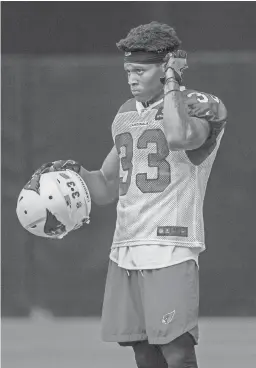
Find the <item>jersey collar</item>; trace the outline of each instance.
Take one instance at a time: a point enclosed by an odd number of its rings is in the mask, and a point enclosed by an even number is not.
[[[164,99],[163,98],[147,107],[144,107],[142,103],[138,101],[136,101],[136,108],[139,115],[140,115],[144,112],[149,111],[156,106],[162,103]],[[183,91],[187,88],[184,86],[180,86],[180,91]]]
[[[142,103],[138,101],[136,101],[136,108],[139,115],[140,115],[144,112],[149,111],[156,106],[162,103],[163,102],[163,98],[147,107],[144,107]]]

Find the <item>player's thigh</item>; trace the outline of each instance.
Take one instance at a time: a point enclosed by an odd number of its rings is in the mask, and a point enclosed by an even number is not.
[[[185,333],[169,343],[168,344],[160,345],[159,346],[166,361],[168,365],[168,368],[198,368],[197,361],[195,352],[194,339],[189,333]]]
[[[155,345],[151,345],[146,341],[140,341],[142,342],[137,342],[133,344],[132,345],[134,351],[135,359],[138,368],[168,368],[167,362],[166,361],[163,355],[160,347]]]
[[[196,344],[198,336],[198,313],[199,305],[198,268],[194,260],[189,260],[173,266],[151,271],[144,271],[144,301],[146,324],[146,328],[148,339],[150,344],[165,344],[170,342],[186,332],[190,332],[193,336]]]
[[[147,338],[145,331],[144,315],[138,283],[138,277],[137,272],[132,272],[127,273],[126,269],[121,268],[114,262],[110,260],[108,271],[103,302],[101,326],[102,332],[102,337],[104,341],[122,342],[131,341],[144,340]]]

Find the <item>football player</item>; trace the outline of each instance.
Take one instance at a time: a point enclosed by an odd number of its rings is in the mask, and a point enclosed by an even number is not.
[[[205,248],[204,236],[203,205],[207,182],[223,135],[227,117],[225,106],[217,96],[187,88],[182,84],[182,75],[187,66],[187,54],[179,49],[181,43],[173,28],[165,24],[151,22],[131,30],[126,37],[118,42],[116,47],[124,53],[124,67],[133,97],[121,106],[112,124],[113,147],[99,170],[89,172],[78,163],[71,160],[53,162],[51,170],[73,169],[82,177],[89,189],[92,200],[97,204],[104,205],[118,199],[116,227],[112,244],[102,314],[102,340],[116,342],[123,346],[132,346],[138,368],[197,368],[195,346],[198,342],[198,308],[199,302],[198,279],[198,256]]]

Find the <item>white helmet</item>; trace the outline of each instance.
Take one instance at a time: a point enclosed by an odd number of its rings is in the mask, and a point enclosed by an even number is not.
[[[67,233],[80,227],[85,223],[89,223],[89,217],[91,209],[91,200],[89,191],[83,179],[76,172],[69,170],[62,171],[50,172],[38,175],[34,175],[30,181],[25,186],[20,193],[17,204],[16,212],[21,225],[27,230],[33,234],[39,236],[58,239],[62,239]]]

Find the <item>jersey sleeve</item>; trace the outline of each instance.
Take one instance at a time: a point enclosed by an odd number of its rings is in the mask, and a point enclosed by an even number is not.
[[[215,141],[222,130],[225,126],[227,121],[227,111],[222,101],[217,97],[209,94],[193,91],[192,92],[188,91],[185,102],[187,106],[188,110],[188,114],[193,117],[197,117],[198,118],[207,120],[209,124],[210,128],[208,139],[215,139]]]
[[[119,115],[119,113],[123,113],[132,111],[136,111],[136,102],[135,98],[132,98],[128,100],[119,108],[118,113]]]
[[[193,91],[187,91],[185,99],[185,103],[187,106],[189,116],[195,117],[200,119],[204,119],[208,121],[210,129],[208,137],[202,146],[194,150],[188,151],[186,153],[191,162],[196,165],[200,165],[211,153],[214,149],[217,143],[217,139],[223,129],[225,128],[227,120],[227,111],[222,101],[217,97],[209,94]]]
[[[136,103],[134,98],[128,100],[123,104],[122,104],[117,113],[111,127],[113,141],[115,145],[116,127],[116,122],[119,118],[120,114],[122,114],[127,113],[132,111],[136,111]]]

